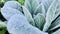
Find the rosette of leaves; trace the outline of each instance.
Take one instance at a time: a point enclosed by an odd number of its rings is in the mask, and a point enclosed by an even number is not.
[[[38,0],[25,0],[25,2],[24,6],[21,6],[18,2],[14,1],[10,1],[6,2],[2,9],[1,8],[1,12],[4,17],[8,22],[7,23],[7,29],[10,34],[57,34],[55,33],[60,34],[59,31],[60,33],[60,6],[58,0],[50,0],[52,1],[48,0],[38,2],[40,1]]]

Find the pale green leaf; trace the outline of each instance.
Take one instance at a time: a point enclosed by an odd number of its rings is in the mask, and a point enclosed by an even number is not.
[[[59,23],[60,25],[60,16],[59,18],[60,12],[60,7],[58,7],[56,12],[55,13],[54,19],[55,19],[52,23],[50,27],[49,28],[50,31],[57,28],[58,27],[60,27]]]
[[[30,23],[30,24],[34,25],[35,24],[31,14],[26,7],[22,6],[23,7],[23,11],[25,16]]]
[[[36,8],[39,4],[38,0],[25,0],[25,5],[24,6],[29,10],[31,14],[33,14]]]
[[[59,4],[55,13],[54,19],[57,18],[60,14],[60,7]]]
[[[56,0],[54,0],[52,4],[50,6],[47,12],[46,17],[46,23],[45,23],[43,31],[47,31],[50,26],[52,22],[55,18],[55,13],[57,9],[58,3],[58,1]]]
[[[35,14],[40,13],[45,15],[45,9],[43,4],[42,3],[38,5],[34,12]]]
[[[45,23],[45,16],[42,14],[38,13],[34,18],[35,22],[35,26],[41,30],[42,30]]]
[[[60,7],[58,7],[56,12],[55,13],[54,19],[55,19],[53,23],[51,24],[50,28],[52,28],[58,25],[59,23],[60,25],[60,16],[59,18],[60,12]]]
[[[41,4],[42,2],[44,6],[46,11],[47,11],[49,7],[54,0],[41,0]]]

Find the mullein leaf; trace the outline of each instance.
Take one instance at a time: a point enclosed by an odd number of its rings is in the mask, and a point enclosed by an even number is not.
[[[45,16],[42,14],[38,13],[34,18],[35,24],[35,26],[41,30],[42,30],[45,23]]]
[[[29,23],[25,16],[19,14],[15,14],[17,15],[12,16],[9,20],[7,24],[7,29],[9,33],[14,34],[49,34],[44,32],[43,32],[39,30],[39,29],[35,27],[30,24]],[[13,19],[13,20],[12,21],[12,19]]]
[[[30,23],[30,24],[34,25],[35,24],[31,14],[27,8],[23,6],[21,7],[23,7],[23,11],[25,16]]]
[[[45,23],[43,31],[47,31],[50,26],[52,22],[55,18],[54,15],[55,17],[55,13],[57,9],[58,3],[58,1],[56,0],[54,0],[52,4],[50,6],[47,12],[46,17],[46,23]]]
[[[42,3],[38,5],[34,12],[35,14],[40,13],[45,15],[45,9],[43,4]]]

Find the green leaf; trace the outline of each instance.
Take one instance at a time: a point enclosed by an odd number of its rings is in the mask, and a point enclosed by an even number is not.
[[[54,19],[55,18],[57,18],[53,21],[55,22],[52,22],[51,27],[50,25],[49,29],[51,32],[52,30],[57,28],[60,27],[59,23],[60,25],[60,16],[59,18],[60,12],[60,7],[58,7],[55,13]]]
[[[25,0],[25,5],[24,6],[29,10],[31,14],[33,14],[36,8],[39,4],[38,0]]]
[[[15,14],[19,14],[24,15],[18,10],[14,9],[10,7],[5,7],[1,9],[1,12],[5,19],[7,20],[11,19],[9,18]]]
[[[0,0],[0,7],[3,7],[3,5],[5,2],[6,1]]]
[[[58,1],[56,0],[54,0],[52,4],[50,6],[47,12],[46,17],[46,23],[45,23],[43,31],[47,31],[50,26],[52,22],[55,18],[55,13],[57,9],[58,5]]]
[[[25,1],[26,0],[19,0],[17,1],[23,5]]]
[[[6,27],[6,22],[4,22],[0,21],[0,28],[2,28]]]
[[[58,7],[55,13],[54,19],[55,18],[56,18],[52,24],[51,23],[50,29],[58,25],[59,24],[60,24],[59,20],[60,22],[60,16],[59,18],[60,12],[60,7]]]
[[[0,2],[4,2],[2,3],[6,2],[4,0],[0,0]]]
[[[8,1],[15,1],[13,0],[5,0]]]
[[[35,27],[30,24],[29,23],[26,18],[25,16],[18,14],[17,14],[13,16],[9,19],[7,26],[7,29],[9,33],[14,34],[49,34],[44,32],[43,32],[39,30],[39,29]],[[12,19],[13,19],[13,20],[12,21]]]
[[[38,13],[34,18],[35,22],[35,26],[41,30],[42,30],[45,23],[45,16],[42,14]]]
[[[0,30],[0,34],[5,34],[6,30],[2,30],[1,32]]]
[[[55,32],[51,34],[60,34],[60,29]]]
[[[43,4],[41,3],[42,4],[38,5],[34,12],[35,14],[40,13],[45,15],[45,9]]]
[[[7,27],[5,23],[5,22],[0,21],[0,34],[5,34],[6,30],[6,26]]]
[[[25,16],[29,22],[30,24],[35,25],[34,21],[31,14],[26,7],[22,6],[23,7],[23,11]]]

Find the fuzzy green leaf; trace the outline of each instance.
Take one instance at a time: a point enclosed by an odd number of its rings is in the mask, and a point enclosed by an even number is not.
[[[54,0],[41,0],[41,4],[42,2],[44,6],[46,11],[47,11],[49,7]]]
[[[50,29],[58,25],[58,24],[60,24],[60,17],[59,16],[60,15],[60,7],[57,8],[57,11],[55,12],[55,15],[54,18],[57,18],[57,19],[55,19],[55,21],[51,24]],[[57,17],[58,17],[58,18]]]
[[[30,24],[34,25],[35,24],[31,14],[26,7],[22,6],[23,7],[23,11],[25,16],[30,23]]]
[[[58,3],[58,1],[56,0],[54,0],[52,4],[50,6],[47,12],[46,17],[46,23],[45,23],[43,31],[47,31],[50,26],[52,22],[55,18],[55,13],[57,9]]]
[[[40,13],[45,15],[45,9],[43,4],[41,3],[42,4],[38,5],[34,12],[35,14]]]
[[[42,30],[45,23],[45,16],[42,14],[38,13],[34,18],[35,22],[35,26],[41,30]]]
[[[24,6],[29,10],[31,14],[33,14],[36,8],[39,4],[38,0],[25,0],[25,5]]]

